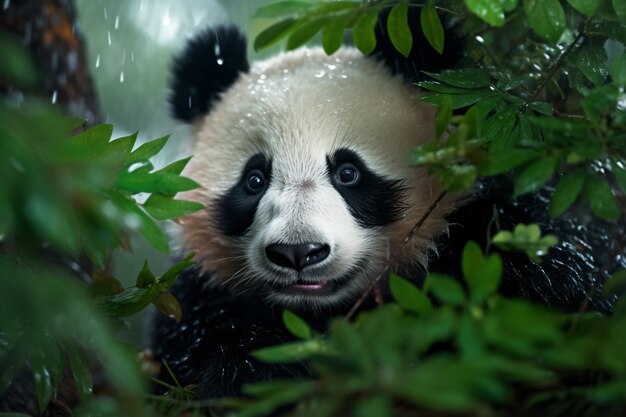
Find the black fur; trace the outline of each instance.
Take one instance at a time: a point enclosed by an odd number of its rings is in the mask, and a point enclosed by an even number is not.
[[[462,43],[453,30],[447,16],[440,15],[445,31],[443,54],[439,54],[430,44],[423,34],[420,18],[421,7],[408,7],[408,22],[413,36],[413,45],[408,57],[404,57],[396,50],[387,34],[387,19],[391,9],[387,8],[380,14],[375,29],[377,43],[376,48],[371,55],[383,61],[393,74],[402,74],[407,81],[414,82],[427,78],[421,71],[436,72],[454,67],[461,57]],[[413,1],[414,4],[424,4],[426,1]]]
[[[241,73],[246,73],[249,69],[246,53],[246,39],[243,33],[233,26],[222,26],[206,30],[193,38],[174,62],[170,84],[172,93],[169,99],[173,116],[188,123],[196,117],[206,115],[211,109],[214,102],[219,99],[220,93],[226,90],[237,80]]]
[[[239,236],[243,235],[253,222],[257,207],[269,184],[271,179],[271,161],[266,158],[263,154],[256,154],[249,159],[241,174],[240,180],[223,195],[217,202],[217,226],[224,234],[234,236]],[[257,169],[263,173],[265,177],[265,188],[260,192],[255,194],[251,194],[246,191],[247,174],[253,169]]]
[[[374,227],[387,225],[399,219],[405,207],[401,204],[406,189],[402,185],[402,181],[387,179],[371,171],[360,156],[353,151],[346,149],[339,149],[331,156],[327,157],[327,164],[330,181],[346,202],[352,214],[363,227]],[[355,186],[345,186],[338,182],[335,173],[337,167],[346,162],[353,164],[360,172],[360,181]]]

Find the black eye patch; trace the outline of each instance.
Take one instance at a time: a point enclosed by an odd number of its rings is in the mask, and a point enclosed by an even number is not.
[[[238,182],[234,185],[216,201],[217,222],[216,223],[219,230],[227,235],[236,236],[243,236],[253,222],[259,202],[267,189],[269,185],[271,177],[271,161],[264,154],[256,154],[249,159],[242,171]]]
[[[406,207],[404,202],[406,190],[402,180],[393,180],[377,174],[371,170],[357,153],[351,150],[342,148],[337,150],[332,156],[327,156],[328,175],[332,184],[346,202],[353,216],[364,227],[384,226],[399,219]]]

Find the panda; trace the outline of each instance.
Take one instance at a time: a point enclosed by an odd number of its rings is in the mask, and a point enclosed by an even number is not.
[[[228,26],[209,29],[190,40],[173,65],[170,100],[175,117],[192,124],[193,156],[185,172],[202,186],[184,194],[183,198],[203,203],[207,208],[181,219],[178,236],[181,253],[196,251],[197,267],[183,273],[172,290],[182,306],[183,315],[180,323],[160,314],[154,321],[151,344],[157,360],[166,363],[159,379],[197,386],[200,399],[240,395],[243,383],[311,374],[305,363],[290,365],[263,364],[250,356],[251,350],[292,340],[280,319],[283,308],[293,310],[322,331],[329,318],[346,313],[377,277],[389,269],[419,283],[429,270],[460,276],[460,252],[469,239],[485,244],[495,212],[501,228],[513,228],[515,224],[536,222],[562,240],[539,265],[523,255],[503,253],[505,272],[503,294],[521,296],[567,311],[576,311],[584,304],[602,313],[610,313],[611,301],[601,297],[601,283],[615,270],[626,266],[624,245],[607,239],[607,224],[567,217],[552,221],[546,216],[549,188],[511,201],[511,184],[505,177],[482,181],[470,195],[442,194],[442,186],[427,171],[407,165],[408,150],[434,138],[434,107],[418,101],[420,90],[409,82],[423,69],[436,71],[447,66],[456,46],[445,45],[448,52],[440,56],[419,36],[408,60],[397,55],[378,27],[378,49],[370,58],[347,46],[329,57],[319,48],[303,48],[250,64],[246,60],[246,38],[236,27]],[[623,224],[611,226],[617,236],[626,236]],[[412,236],[412,229],[428,210],[432,211]],[[361,306],[367,309],[376,303],[373,296]]]

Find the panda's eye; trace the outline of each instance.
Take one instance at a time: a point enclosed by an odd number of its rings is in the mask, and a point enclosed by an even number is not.
[[[337,168],[336,175],[337,180],[343,185],[350,186],[355,185],[359,182],[360,178],[360,174],[357,168],[353,164],[347,163],[343,163]]]
[[[264,188],[265,184],[265,179],[264,175],[261,171],[257,169],[252,169],[254,170],[249,171],[246,177],[246,181],[245,185],[247,193],[254,194],[259,193]]]

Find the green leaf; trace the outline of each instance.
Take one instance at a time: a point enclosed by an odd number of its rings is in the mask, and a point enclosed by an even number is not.
[[[620,212],[619,207],[612,189],[606,179],[599,175],[593,175],[587,178],[585,186],[585,197],[593,213],[600,218],[609,219],[614,219],[620,216]]]
[[[494,293],[499,286],[503,271],[503,266],[502,261],[497,254],[493,254],[487,257],[484,256],[480,247],[476,242],[470,241],[465,246],[462,256],[462,268],[464,276],[469,287],[472,300],[477,303],[481,303],[488,295]]]
[[[596,12],[603,0],[567,0],[568,3],[575,9],[581,13],[588,16],[593,16]]]
[[[102,153],[104,153],[109,143],[113,130],[113,126],[108,124],[99,124],[101,125],[96,125],[73,137],[69,142],[72,147],[67,150],[83,160],[92,161],[99,158]]]
[[[251,352],[252,356],[261,361],[271,363],[288,363],[300,361],[308,358],[313,355],[323,353],[327,351],[325,344],[320,339],[308,339],[308,340],[282,344],[261,349]]]
[[[466,190],[473,186],[477,177],[477,170],[474,165],[466,164],[462,165],[456,164],[455,165],[447,166],[438,173],[443,186],[450,192],[454,192]]]
[[[335,17],[327,23],[322,32],[322,43],[325,54],[330,55],[337,51],[342,46],[344,31],[351,16],[347,14],[341,16]]]
[[[168,194],[191,190],[199,187],[199,184],[189,178],[166,172],[140,173],[133,171],[121,171],[118,176],[115,185],[118,188],[133,193],[147,192]]]
[[[40,410],[45,410],[53,394],[53,385],[51,373],[48,367],[50,365],[46,359],[46,354],[42,351],[32,356],[32,373],[37,401]]]
[[[549,204],[549,211],[550,217],[555,218],[562,214],[576,201],[582,190],[586,179],[586,173],[580,169],[566,174],[559,180]]]
[[[156,278],[149,268],[147,259],[145,260],[142,269],[138,275],[136,281],[136,286],[140,288],[146,287],[155,283],[156,282]]]
[[[132,152],[126,162],[127,165],[129,165],[140,162],[148,162],[150,158],[151,158],[160,152],[166,144],[169,139],[169,135],[144,143]]]
[[[532,149],[525,149],[514,147],[507,147],[491,151],[487,154],[487,158],[480,164],[477,166],[480,176],[489,176],[503,173],[511,169],[524,164],[531,160],[536,158],[540,155],[539,151]]]
[[[436,137],[438,138],[445,132],[449,125],[452,117],[452,100],[450,97],[446,96],[437,106],[435,121],[436,121]]]
[[[138,134],[137,132],[133,134],[125,137],[119,138],[109,142],[102,153],[101,153],[96,157],[101,161],[107,160],[117,164],[122,165],[128,158],[131,152]]]
[[[626,3],[622,0],[612,0],[612,4],[616,14],[619,20],[622,24],[626,24]]]
[[[203,204],[193,201],[179,200],[175,200],[169,197],[165,197],[157,194],[152,194],[143,205],[143,208],[153,217],[158,220],[165,220],[178,218],[205,208]]]
[[[489,76],[483,69],[473,68],[458,68],[460,69],[448,70],[443,70],[440,74],[428,72],[423,72],[430,77],[436,80],[446,84],[464,89],[476,89],[490,87],[491,84]]]
[[[612,295],[616,294],[623,297],[626,290],[626,270],[620,270],[612,275],[605,283],[603,289],[603,294],[607,297],[614,296]]]
[[[312,8],[313,4],[308,1],[302,1],[286,0],[282,1],[273,1],[258,8],[252,18],[274,18],[289,15],[295,15],[304,14]]]
[[[106,314],[117,318],[130,316],[139,312],[146,308],[159,294],[159,289],[157,285],[152,285],[144,288],[134,287],[128,288],[123,291],[108,298],[105,303],[104,306]]]
[[[395,274],[389,274],[389,286],[392,294],[397,303],[405,310],[414,312],[420,315],[427,315],[433,313],[433,307],[428,297],[423,292],[410,282]]]
[[[549,41],[556,44],[566,28],[565,15],[562,7],[558,0],[524,0],[524,9],[530,26],[535,32]]]
[[[173,285],[178,276],[182,271],[195,263],[192,259],[195,256],[196,252],[190,252],[184,259],[178,263],[174,265],[169,269],[161,276],[157,280],[160,289],[163,290],[167,289]]]
[[[157,309],[171,318],[178,322],[182,319],[182,308],[175,296],[168,292],[162,292],[154,299],[153,303]]]
[[[516,198],[524,194],[535,191],[545,184],[552,176],[557,160],[555,157],[549,156],[530,163],[520,170],[514,181],[514,197]]]
[[[608,59],[604,45],[604,40],[602,39],[591,38],[578,48],[574,54],[573,53],[570,59],[574,62],[574,64],[594,85],[599,86],[603,85],[605,82],[608,74],[608,70],[606,66]]]
[[[292,18],[288,18],[278,22],[267,28],[257,35],[254,41],[254,50],[258,51],[263,48],[270,46],[275,43],[279,41],[287,35],[297,21],[296,19]]]
[[[291,50],[295,49],[305,43],[309,40],[327,24],[329,18],[323,17],[319,17],[302,23],[295,26],[290,35],[287,41],[286,49]]]
[[[463,0],[468,9],[483,20],[493,26],[503,26],[505,18],[503,6],[500,1],[490,0]]]
[[[282,315],[282,319],[285,326],[293,335],[301,339],[311,339],[312,335],[311,329],[307,323],[301,318],[292,312],[288,310],[284,310]]]
[[[389,396],[382,394],[370,396],[361,399],[355,403],[352,417],[390,417],[395,415],[392,411],[392,405]]]
[[[433,273],[432,273],[427,276],[425,287],[431,292],[440,300],[445,303],[453,305],[463,305],[466,301],[465,292],[459,282],[449,276]]]
[[[89,365],[83,353],[75,349],[74,351],[68,352],[67,356],[71,370],[73,379],[80,398],[81,403],[85,403],[92,394],[93,390],[93,384]]]
[[[626,87],[626,49],[612,57],[609,70],[612,80],[613,84],[619,87]]]
[[[190,161],[191,157],[189,157],[174,162],[159,170],[156,172],[165,172],[173,174],[178,175],[183,171],[189,161]]]
[[[620,160],[612,159],[611,161],[612,171],[619,186],[624,193],[626,193],[626,160]]]
[[[378,16],[378,10],[368,10],[359,17],[354,24],[352,33],[355,46],[365,55],[368,55],[376,48],[375,26]]]
[[[394,6],[391,10],[387,19],[387,32],[392,43],[396,50],[406,57],[410,54],[413,43],[413,39],[411,31],[408,25],[408,3],[403,2]]]
[[[462,94],[451,94],[453,95],[434,93],[428,93],[419,98],[422,101],[434,104],[439,104],[449,96],[452,100],[452,105],[453,109],[457,109],[469,106],[483,100],[487,100],[499,94],[489,91],[481,91],[479,92],[470,92]]]

